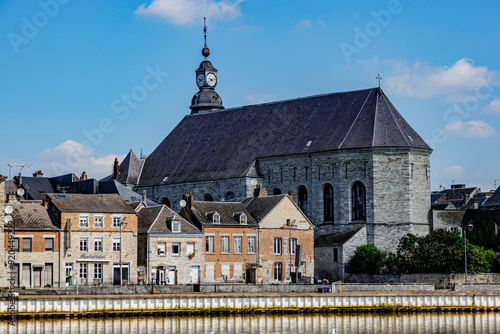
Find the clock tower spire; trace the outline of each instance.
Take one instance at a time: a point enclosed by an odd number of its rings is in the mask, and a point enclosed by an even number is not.
[[[215,91],[215,87],[217,83],[217,70],[207,58],[210,54],[210,51],[207,45],[206,39],[207,35],[206,18],[204,18],[204,47],[202,50],[202,54],[205,58],[201,63],[199,67],[196,71],[196,81],[199,91],[193,96],[190,108],[192,114],[220,109],[224,109],[221,98]]]

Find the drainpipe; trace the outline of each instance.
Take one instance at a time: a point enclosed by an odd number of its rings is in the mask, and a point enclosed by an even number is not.
[[[309,186],[308,197],[309,195],[308,202],[308,206],[309,206],[308,210],[309,216],[312,216],[312,196],[313,192],[312,187],[312,160],[311,153],[308,152],[307,155],[309,159]]]
[[[146,276],[147,284],[151,283],[150,282],[150,262],[149,264],[150,258],[150,254],[149,256],[150,248],[150,238],[148,233],[146,238],[147,244],[147,252],[146,257],[147,255],[146,264],[147,264],[146,269],[147,271]]]
[[[59,257],[58,271],[58,275],[59,279],[58,286],[60,289],[61,285],[61,231],[59,228],[58,232],[59,244],[59,254],[58,259]]]

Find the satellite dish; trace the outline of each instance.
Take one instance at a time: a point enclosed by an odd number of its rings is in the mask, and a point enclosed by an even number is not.
[[[181,200],[180,203],[179,203],[182,208],[186,207],[187,203],[185,200]]]
[[[4,221],[6,225],[7,224],[11,223],[13,219],[12,220],[12,216],[8,215],[4,217]]]
[[[19,196],[23,196],[25,194],[25,190],[21,188],[17,190],[17,195]]]
[[[13,210],[12,206],[6,206],[5,208],[5,212],[8,216],[9,215],[13,212]]]
[[[253,179],[251,181],[251,185],[254,186],[258,185],[257,184],[257,180]]]

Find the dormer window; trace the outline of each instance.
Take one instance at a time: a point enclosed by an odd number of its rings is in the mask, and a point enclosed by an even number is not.
[[[174,233],[180,233],[181,231],[181,222],[179,221],[174,221],[176,220],[172,221],[172,226],[171,231]]]
[[[214,224],[220,224],[220,214],[218,212],[214,211],[212,212],[208,212],[206,213],[206,217]]]
[[[238,213],[234,213],[234,215],[233,215],[237,221],[241,224],[247,224],[247,215],[245,213],[241,212],[236,212]]]

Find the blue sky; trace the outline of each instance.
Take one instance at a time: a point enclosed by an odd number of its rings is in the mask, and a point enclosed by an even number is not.
[[[11,176],[19,172],[17,165],[30,165],[22,171],[26,176],[41,168],[47,176],[69,171],[79,175],[84,169],[92,178],[108,175],[115,157],[121,158],[129,151],[150,153],[189,111],[190,100],[197,89],[194,72],[201,60],[203,15],[208,17],[208,44],[211,50],[210,60],[219,71],[217,90],[228,107],[334,92],[362,89],[377,86],[376,74],[382,74],[382,88],[402,115],[434,149],[431,159],[431,187],[449,186],[452,182],[478,186],[485,190],[493,189],[495,179],[499,179],[500,93],[500,34],[498,28],[500,1],[368,1],[159,0],[97,1],[55,0],[25,1],[3,0],[0,4],[0,93],[2,124],[0,163],[0,174],[9,175],[7,164],[13,165]]]

